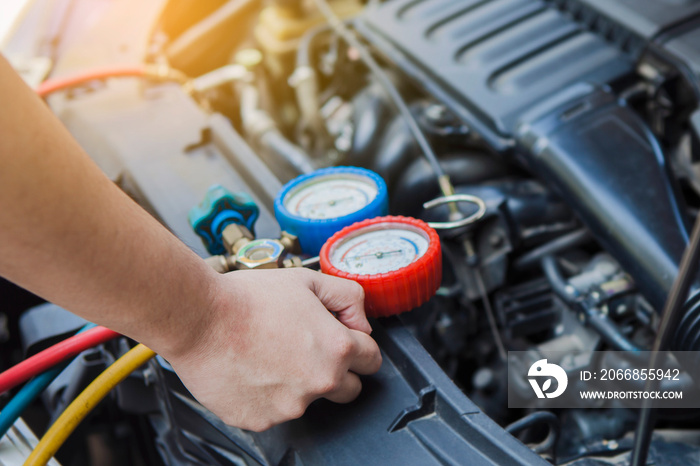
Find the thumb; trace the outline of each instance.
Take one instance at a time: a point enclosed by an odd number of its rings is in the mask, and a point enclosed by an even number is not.
[[[349,328],[355,330],[370,334],[372,330],[370,325],[366,317],[364,307],[364,290],[357,282],[327,275],[320,273],[316,273],[312,280],[312,290],[325,307],[330,311],[335,313],[339,321]]]

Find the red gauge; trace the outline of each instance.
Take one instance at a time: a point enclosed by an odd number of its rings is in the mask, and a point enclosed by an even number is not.
[[[410,310],[424,303],[434,295],[440,285],[442,273],[441,246],[437,233],[424,222],[413,218],[394,216],[386,216],[366,220],[349,226],[334,234],[323,246],[320,255],[321,270],[328,274],[356,281],[361,284],[365,292],[365,307],[368,317],[379,317],[397,314]]]

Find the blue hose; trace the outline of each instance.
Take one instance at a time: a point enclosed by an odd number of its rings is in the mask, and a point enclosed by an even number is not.
[[[71,360],[47,371],[31,379],[7,404],[0,413],[0,438],[2,438],[21,415],[27,407],[31,405],[36,398],[41,394],[72,360]],[[77,333],[81,333],[95,327],[95,324],[89,323],[80,329]]]

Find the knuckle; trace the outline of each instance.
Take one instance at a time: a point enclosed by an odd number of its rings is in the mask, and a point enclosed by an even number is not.
[[[339,359],[343,360],[347,358],[353,353],[354,347],[353,342],[349,336],[344,336],[339,338],[336,342],[335,354],[339,357]]]
[[[316,389],[317,394],[325,394],[330,393],[338,389],[340,385],[340,380],[336,377],[327,377],[327,378],[319,380]]]
[[[359,380],[358,383],[352,387],[351,396],[351,401],[357,398],[360,394],[362,390],[362,384]]]
[[[302,403],[294,403],[286,408],[285,412],[287,419],[297,419],[303,416],[306,410],[306,406]]]

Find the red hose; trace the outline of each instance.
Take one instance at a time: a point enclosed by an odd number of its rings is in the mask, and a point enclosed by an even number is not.
[[[34,376],[47,370],[67,359],[77,355],[83,351],[98,345],[121,335],[104,327],[98,327],[71,337],[36,354],[5,371],[0,374],[0,395]]]
[[[104,79],[112,77],[143,77],[147,75],[147,68],[143,65],[134,65],[132,66],[124,66],[100,68],[88,71],[64,78],[49,79],[38,86],[36,90],[37,94],[43,98],[54,92],[76,86],[90,81]]]

